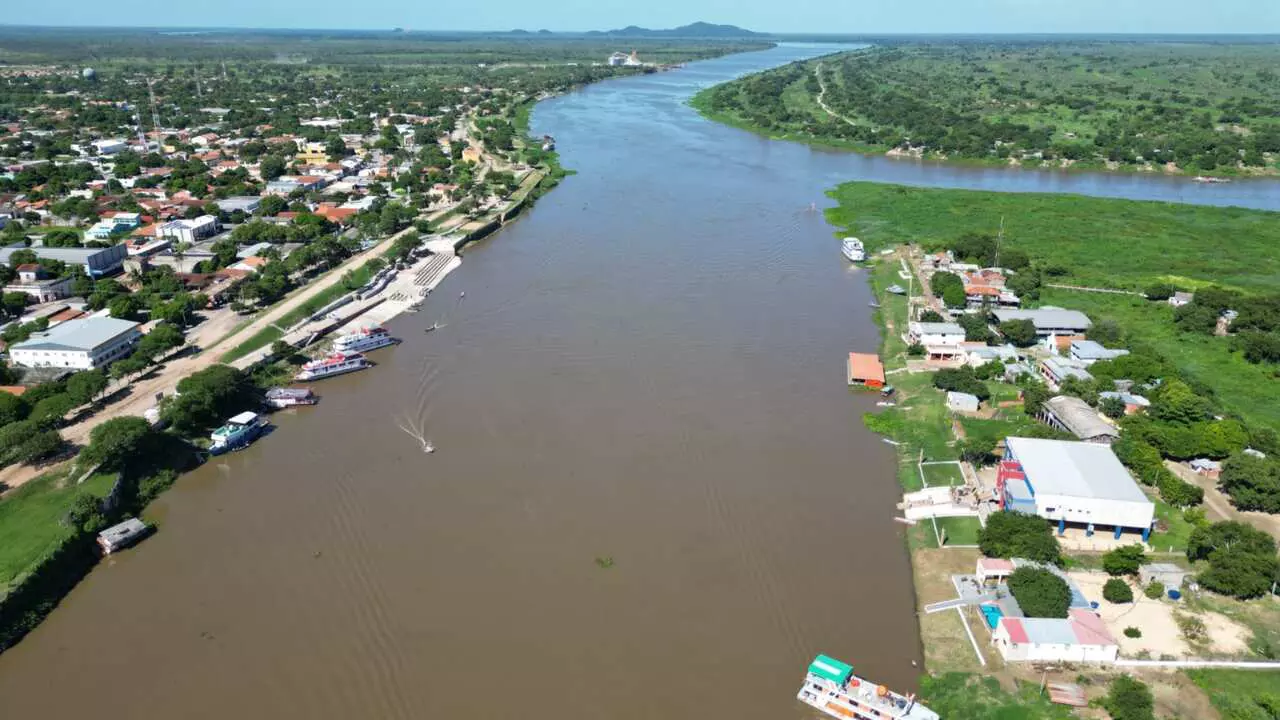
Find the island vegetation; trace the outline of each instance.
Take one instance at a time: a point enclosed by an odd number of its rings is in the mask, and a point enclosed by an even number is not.
[[[1272,43],[1230,43],[1077,42],[1012,40],[997,42],[892,42],[861,50],[790,64],[705,90],[695,98],[694,105],[708,116],[773,136],[897,155],[1030,167],[1068,167],[1220,175],[1275,174],[1280,155],[1280,75],[1275,71],[1280,50]]]

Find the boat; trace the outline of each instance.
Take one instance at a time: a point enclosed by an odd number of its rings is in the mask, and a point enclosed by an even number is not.
[[[104,555],[108,555],[131,546],[149,534],[152,528],[137,518],[131,518],[102,531],[97,535],[97,543]]]
[[[333,342],[333,349],[338,352],[364,352],[396,344],[401,340],[390,335],[388,331],[384,328],[376,326],[363,328],[354,332],[342,335]]]
[[[440,329],[444,327],[441,323],[437,322],[431,326],[424,329],[424,333],[429,333],[436,330]]]
[[[278,408],[285,408],[299,406],[314,405],[318,403],[319,399],[309,388],[274,388],[267,391],[265,400],[272,406]]]
[[[1197,183],[1218,184],[1223,184],[1232,182],[1229,178],[1205,176],[1197,176],[1192,179]]]
[[[294,379],[301,382],[315,380],[365,369],[373,365],[362,354],[350,352],[337,352],[323,358],[306,363]]]
[[[262,433],[267,424],[264,418],[256,413],[247,411],[230,418],[226,424],[216,429],[211,436],[210,454],[217,455],[240,449],[247,446]]]
[[[840,720],[941,720],[941,716],[918,702],[913,694],[904,695],[891,691],[885,686],[870,682],[854,674],[851,665],[821,654],[810,663],[803,685],[796,696],[798,700]]]
[[[860,262],[866,259],[865,249],[861,241],[856,238],[850,237],[843,240],[842,245],[842,251],[846,258],[853,262]]]
[[[904,295],[906,292],[906,290],[900,286],[895,284],[886,288],[886,292],[899,295]]]
[[[880,303],[876,301],[873,300],[868,303],[869,308],[877,309],[881,307]]]

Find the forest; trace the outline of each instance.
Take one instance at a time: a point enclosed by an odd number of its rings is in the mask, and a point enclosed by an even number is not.
[[[1096,168],[1218,175],[1275,174],[1280,156],[1280,48],[1273,44],[1133,42],[1007,42],[993,43],[903,43],[860,50],[793,64],[712,88],[700,94],[693,104],[706,113],[774,135],[871,151],[1007,165]]]

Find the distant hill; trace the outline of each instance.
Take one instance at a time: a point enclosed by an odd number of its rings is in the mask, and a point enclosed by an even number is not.
[[[731,25],[721,25],[702,22],[697,22],[672,29],[651,29],[634,26],[608,31],[592,31],[585,34],[591,36],[602,36],[644,38],[742,38],[765,37],[766,35]]]

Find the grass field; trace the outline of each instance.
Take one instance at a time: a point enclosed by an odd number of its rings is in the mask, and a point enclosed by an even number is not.
[[[944,464],[925,464],[921,466],[925,481],[930,487],[937,486],[947,486],[960,485],[964,483],[964,476],[958,465],[950,463]]]
[[[944,544],[948,546],[969,545],[976,545],[981,527],[979,520],[974,517],[949,517],[936,519],[938,530],[943,539]]]
[[[1274,703],[1269,711],[1258,700],[1268,696],[1271,704],[1280,700],[1280,672],[1264,672],[1228,669],[1195,669],[1187,672],[1188,676],[1208,694],[1213,705],[1227,720],[1274,720]]]
[[[993,232],[1004,217],[1006,246],[1024,250],[1037,262],[1061,266],[1068,274],[1048,280],[1053,283],[1137,290],[1161,280],[1176,278],[1185,285],[1215,283],[1253,293],[1275,291],[1280,282],[1280,214],[1234,208],[1216,208],[1047,194],[1022,194],[917,188],[856,182],[841,185],[830,193],[841,205],[827,211],[830,222],[863,239],[871,251],[906,241],[936,247],[968,232]],[[1145,343],[1213,390],[1222,408],[1250,422],[1280,428],[1280,385],[1267,365],[1252,365],[1230,350],[1227,339],[1179,332],[1173,325],[1170,306],[1133,296],[1044,288],[1040,303],[1081,310],[1095,319],[1115,319],[1132,339]]]
[[[115,475],[94,475],[77,487],[63,486],[64,477],[59,474],[51,474],[26,483],[0,501],[0,596],[4,595],[10,585],[31,570],[46,553],[60,542],[72,535],[72,529],[63,522],[73,500],[80,493],[85,492],[105,498],[115,480]]]

